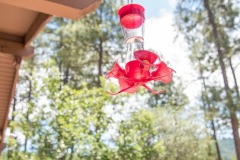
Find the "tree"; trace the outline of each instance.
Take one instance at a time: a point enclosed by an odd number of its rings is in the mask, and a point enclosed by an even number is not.
[[[74,23],[72,21],[60,18],[52,21],[47,27],[42,35],[37,39],[38,51],[45,59],[37,58],[37,63],[34,63],[33,66],[40,64],[38,72],[45,73],[38,79],[42,83],[41,94],[35,94],[38,100],[46,99],[47,103],[43,104],[34,103],[29,109],[31,113],[27,112],[27,118],[22,120],[22,124],[27,123],[28,116],[38,108],[42,108],[38,111],[38,115],[33,117],[38,119],[39,124],[34,127],[39,134],[35,135],[31,134],[25,139],[26,143],[25,148],[27,152],[27,141],[37,145],[31,150],[37,151],[39,157],[64,159],[68,158],[72,159],[77,156],[81,156],[85,157],[84,153],[74,154],[76,150],[83,146],[87,149],[90,145],[94,147],[93,151],[89,150],[88,158],[95,157],[95,160],[100,154],[100,148],[104,146],[101,139],[102,134],[105,130],[103,123],[107,124],[105,114],[102,110],[103,105],[107,100],[101,101],[106,93],[101,89],[92,88],[100,85],[100,77],[106,69],[102,64],[115,60],[110,58],[116,49],[120,51],[121,46],[118,39],[120,36],[119,32],[121,27],[118,25],[117,10],[119,2],[105,0],[97,11],[85,17],[86,18]],[[91,107],[83,111],[82,115],[85,119],[83,124],[79,123],[81,119],[77,119],[71,116],[71,113],[64,115],[66,109],[76,111],[81,104],[85,107],[88,105]],[[75,142],[79,137],[80,132],[74,133],[76,128],[84,132],[87,131],[86,136],[90,139],[83,144],[76,145]],[[87,92],[85,88],[92,89],[88,96],[89,100],[93,104],[88,104],[80,103],[80,99],[85,96]],[[21,129],[27,136],[30,132],[23,125],[15,128]],[[71,98],[72,95],[78,96],[81,92],[82,96],[77,100]],[[87,82],[88,87],[78,82],[83,79]],[[27,67],[23,73],[31,74]],[[93,95],[99,97],[95,104]],[[103,92],[105,93],[100,95],[93,94]],[[82,91],[75,91],[81,87]],[[65,127],[69,128],[69,131],[65,131]],[[18,119],[16,119],[16,123],[19,124]],[[59,99],[58,103],[54,99]],[[57,112],[59,115],[54,116]],[[71,104],[73,100],[75,104]],[[23,96],[27,95],[24,92]],[[97,75],[95,71],[97,68]],[[46,78],[48,76],[53,78]],[[75,93],[69,95],[68,93]],[[92,107],[91,112],[89,109]],[[51,117],[46,119],[47,116]],[[69,149],[71,154],[69,155]],[[94,129],[90,127],[95,127]]]
[[[189,115],[183,111],[177,111],[171,108],[153,108],[154,120],[154,124],[158,134],[158,139],[162,140],[163,144],[166,149],[164,155],[162,159],[167,160],[189,160],[193,159],[195,160],[210,159],[215,158],[210,156],[212,155],[208,155],[208,149],[209,137],[205,134],[206,132],[204,127],[199,121],[197,116],[193,114]]]
[[[167,110],[157,109],[141,109],[145,106],[140,105],[135,107],[136,103],[130,104],[131,98],[128,99],[124,96],[120,97],[110,97],[101,86],[101,83],[105,83],[101,77],[104,73],[112,64],[116,57],[115,53],[122,49],[120,41],[121,36],[116,11],[120,2],[107,0],[104,0],[99,9],[95,12],[76,22],[59,18],[54,19],[47,27],[44,33],[37,39],[36,44],[38,46],[37,55],[26,68],[24,66],[22,77],[25,81],[20,81],[20,85],[24,86],[31,89],[21,88],[18,94],[22,93],[19,100],[24,100],[24,106],[30,105],[22,112],[17,112],[14,119],[15,129],[19,134],[23,134],[24,143],[21,143],[21,139],[12,142],[12,159],[44,159],[75,160],[79,159],[86,160],[95,160],[99,159],[110,160],[114,159],[119,160],[132,159],[141,160],[170,159],[205,159],[212,158],[207,155],[207,142],[208,138],[205,133],[200,124],[191,122],[198,121],[195,117],[190,117],[183,113],[184,107],[187,103],[187,98],[182,92],[182,83],[173,86],[169,86],[169,92],[165,95],[156,98],[156,103],[151,105],[161,106]],[[125,106],[129,107],[124,109],[124,113],[116,108]],[[145,97],[140,94],[136,97],[142,100]],[[120,114],[123,118],[119,121],[117,119]],[[134,113],[130,108],[132,106]]]
[[[130,119],[127,119],[121,122],[119,126],[115,142],[118,147],[118,153],[122,160],[124,159],[135,160],[150,160],[161,159],[164,153],[164,147],[162,141],[157,136],[158,134],[155,127],[154,126],[154,120],[151,112],[150,112],[146,110],[139,110],[130,117]]]
[[[36,137],[35,136],[40,126],[39,117],[37,114],[40,110],[35,106],[37,106],[39,94],[40,92],[40,86],[37,86],[37,76],[38,78],[37,69],[37,65],[35,57],[33,57],[33,58],[25,63],[22,67],[25,69],[21,74],[20,80],[21,84],[18,85],[18,94],[16,94],[15,99],[21,103],[18,105],[15,104],[15,108],[13,114],[12,121],[10,121],[10,126],[13,132],[16,134],[20,132],[24,135],[24,139],[23,143],[18,144],[16,140],[10,140],[10,147],[8,155],[11,160],[11,158],[13,159],[18,157],[22,157],[23,159],[23,155],[22,153],[17,151],[17,150],[21,150],[27,157],[31,157],[31,151],[34,147],[34,141]],[[23,90],[21,89],[25,87],[29,89]],[[12,149],[17,149],[15,150]]]
[[[210,131],[208,134],[212,135],[212,138],[215,142],[217,157],[220,160],[222,159],[221,156],[220,150],[217,137],[217,128],[215,123],[215,119],[222,116],[221,109],[221,105],[215,104],[221,101],[222,101],[221,94],[220,96],[221,90],[218,92],[216,92],[216,86],[212,85],[213,84],[207,84],[207,79],[209,83],[210,83],[207,77],[209,77],[209,71],[213,71],[216,65],[216,60],[213,60],[210,55],[210,57],[207,56],[207,58],[205,57],[208,50],[210,50],[209,46],[207,45],[202,45],[201,42],[197,42],[191,47],[191,51],[196,54],[194,54],[190,55],[190,59],[194,68],[199,72],[199,78],[198,78],[201,82],[203,87],[202,88],[200,96],[199,94],[200,106],[204,113],[204,117],[206,122],[206,128],[209,128],[210,125]],[[212,148],[209,144],[209,155],[213,154],[210,149]],[[208,65],[204,65],[205,61],[207,61]]]
[[[184,3],[179,3],[177,11],[178,14],[177,19],[177,24],[179,29],[185,36],[190,45],[198,41],[205,41],[210,46],[214,47],[215,56],[211,57],[218,61],[222,75],[224,90],[226,97],[227,102],[225,103],[228,110],[231,122],[236,151],[238,159],[240,159],[240,142],[238,130],[238,120],[236,115],[237,109],[237,104],[233,100],[233,96],[231,92],[232,91],[229,84],[229,79],[227,73],[226,56],[228,53],[223,54],[227,49],[228,45],[224,45],[225,41],[224,40],[224,36],[227,35],[225,29],[228,26],[224,26],[220,23],[226,16],[222,16],[219,13],[218,7],[222,5],[224,6],[228,6],[232,3],[221,1],[214,1],[205,0],[201,1],[197,1],[193,2],[189,1],[181,1]]]
[[[49,47],[54,51],[50,55],[55,59],[63,77],[63,84],[69,83],[73,87],[77,88],[81,87],[78,82],[84,79],[89,85],[94,86],[100,86],[100,77],[111,67],[113,63],[116,59],[116,54],[119,54],[119,51],[123,49],[122,44],[124,44],[119,42],[123,40],[119,23],[117,12],[120,4],[122,4],[122,1],[118,1],[104,0],[96,11],[88,15],[84,18],[78,21],[74,22],[64,19],[56,19],[50,24],[46,30],[46,35],[51,38],[46,38],[49,42]]]

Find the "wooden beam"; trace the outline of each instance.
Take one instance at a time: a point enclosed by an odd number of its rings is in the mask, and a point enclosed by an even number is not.
[[[18,79],[18,75],[20,67],[22,60],[22,58],[20,57],[16,57],[16,64],[17,62],[15,69],[16,67],[15,72],[15,74],[14,79],[11,90],[11,94],[9,98],[8,106],[7,111],[4,118],[4,122],[1,136],[0,144],[2,144],[4,141],[6,129],[8,125],[8,116],[10,109],[11,103],[15,93],[16,86]]]
[[[26,47],[22,50],[15,54],[23,58],[23,60],[29,59],[33,57],[34,55],[34,47],[28,46],[30,47]]]
[[[99,1],[102,2],[99,0],[86,0],[88,1],[84,0],[47,0],[51,2],[60,4],[66,6],[76,9],[81,10],[79,9],[83,9],[94,3],[98,1],[99,3]]]
[[[0,39],[6,40],[9,41],[17,42],[22,43],[24,42],[24,37],[14,35],[6,33],[0,32]]]
[[[24,44],[25,47],[29,47],[31,42],[44,27],[52,18],[52,16],[47,14],[41,13],[40,12],[38,16],[28,31],[29,32],[25,35]]]
[[[0,40],[0,52],[10,54],[8,53],[13,54],[20,57],[27,57],[31,56],[34,52],[34,48],[32,47],[24,47],[22,43],[14,42],[1,39]]]
[[[100,4],[102,0],[0,0],[0,4],[1,3],[22,8],[39,12],[51,15],[68,18],[73,19],[77,19],[85,15],[85,14],[95,10]]]
[[[91,12],[96,10],[100,5],[101,4],[101,0],[96,0],[95,2],[90,5],[88,5],[83,9],[78,12],[78,14],[75,19],[77,19],[81,18]]]
[[[1,152],[5,149],[6,145],[6,143],[0,143],[0,154],[1,156]]]

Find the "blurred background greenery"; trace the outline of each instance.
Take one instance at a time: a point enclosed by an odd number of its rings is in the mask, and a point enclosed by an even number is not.
[[[16,139],[8,137],[7,142],[8,146],[2,155],[2,159],[21,160],[31,159],[36,160],[50,160],[54,159],[65,160],[193,160],[227,160],[240,159],[239,120],[239,75],[237,71],[239,63],[240,39],[239,31],[240,27],[240,5],[238,0],[180,0],[175,10],[175,22],[174,26],[179,36],[183,36],[190,53],[188,58],[191,62],[196,75],[194,83],[201,85],[199,90],[193,89],[189,91],[197,95],[193,102],[184,91],[189,85],[178,73],[173,75],[173,81],[171,85],[166,86],[167,93],[159,95],[153,95],[143,89],[133,95],[122,94],[117,96],[109,96],[103,87],[105,83],[104,76],[119,55],[124,56],[124,41],[116,12],[125,2],[117,0],[103,0],[101,6],[93,13],[78,21],[56,18],[48,24],[43,33],[35,40],[34,45],[37,49],[35,56],[31,59],[24,62],[20,72],[20,78],[12,106],[12,114],[9,126],[8,132],[17,135]],[[190,107],[190,103],[195,105]]]

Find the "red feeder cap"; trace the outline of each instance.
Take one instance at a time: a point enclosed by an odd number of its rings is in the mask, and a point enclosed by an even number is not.
[[[130,4],[123,6],[118,12],[119,18],[120,16],[120,20],[121,26],[122,26],[126,28],[131,29],[139,28],[144,22],[144,13],[145,9],[140,5],[136,4]]]

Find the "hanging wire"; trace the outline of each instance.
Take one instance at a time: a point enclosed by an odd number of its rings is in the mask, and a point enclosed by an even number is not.
[[[133,1],[134,0],[128,0],[128,4],[130,4],[131,3],[132,5]]]

